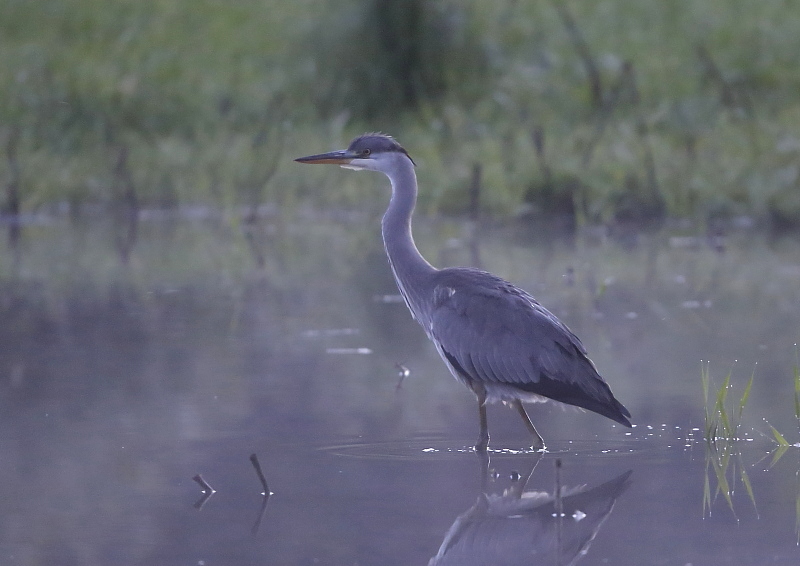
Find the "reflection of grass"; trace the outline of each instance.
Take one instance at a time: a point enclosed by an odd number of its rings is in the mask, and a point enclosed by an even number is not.
[[[740,398],[731,402],[728,398],[731,390],[731,371],[727,374],[722,384],[716,391],[712,398],[713,389],[708,362],[701,369],[701,379],[704,397],[706,454],[706,471],[704,483],[703,514],[710,513],[712,501],[721,493],[735,516],[732,494],[735,490],[735,484],[737,480],[744,486],[752,503],[756,507],[754,492],[742,460],[738,442],[742,415],[750,395],[754,379],[755,371],[751,376]],[[791,447],[800,447],[800,442],[793,444],[788,441],[785,436],[765,419],[769,428],[773,439],[777,446],[773,453],[770,468],[774,466]],[[793,371],[794,405],[796,422],[800,431],[800,364],[796,362]],[[795,511],[796,515],[795,534],[800,545],[800,469],[796,473],[797,484],[795,492]],[[716,490],[712,493],[709,468],[713,471],[717,483]]]
[[[799,431],[800,429],[800,363],[798,363],[797,360],[793,369],[794,375],[794,393],[795,415]]]
[[[755,373],[753,373],[737,403],[730,409],[726,406],[731,384],[731,372],[728,373],[723,383],[717,391],[713,403],[709,404],[712,385],[708,362],[701,369],[701,379],[704,393],[706,456],[706,470],[704,486],[703,513],[709,512],[713,499],[721,493],[724,497],[730,509],[735,514],[732,497],[737,477],[745,488],[752,503],[756,506],[753,489],[741,458],[741,452],[737,449],[742,414],[749,397]],[[712,468],[717,481],[716,489],[712,497],[710,482],[709,467]]]
[[[792,444],[774,427],[768,423],[774,439],[777,444],[770,466],[773,467],[785,454],[792,447],[800,447],[800,442]],[[800,433],[800,364],[797,359],[793,368],[794,396],[794,406],[796,422]],[[800,546],[800,468],[796,471],[795,508],[796,521],[795,524],[795,532],[797,543]]]
[[[796,353],[796,361],[793,369],[794,391],[794,400],[796,423],[800,432],[800,363],[797,359],[797,351]],[[795,532],[797,544],[800,545],[800,468],[796,472],[795,509],[796,518],[795,527]],[[782,446],[783,452],[787,450],[789,446]],[[793,445],[799,447],[800,443]]]
[[[790,447],[800,447],[800,441],[793,444],[786,440],[785,436],[774,427],[767,421],[771,431],[773,438],[778,445],[774,453],[771,465],[777,463]],[[800,363],[796,362],[793,368],[794,398],[794,406],[796,422],[800,433]],[[800,521],[800,498],[798,501],[798,521]]]
[[[721,493],[724,497],[730,509],[735,514],[732,496],[734,492],[738,473],[738,478],[744,486],[753,505],[757,511],[755,498],[751,483],[741,458],[741,452],[737,450],[735,444],[725,438],[722,442],[706,442],[706,471],[704,484],[703,507],[704,515],[710,511],[713,500]],[[713,495],[710,484],[709,466],[712,468],[717,481],[717,485]]]
[[[800,443],[792,444],[788,442],[784,436],[777,429],[767,422],[770,428],[773,438],[778,445],[773,452],[770,468],[774,467],[777,463],[786,453],[792,447],[800,447]],[[795,510],[796,519],[795,526],[795,533],[797,538],[797,542],[800,546],[800,468],[796,471]],[[795,367],[795,402],[797,410],[798,391],[797,386],[799,380],[797,367]]]

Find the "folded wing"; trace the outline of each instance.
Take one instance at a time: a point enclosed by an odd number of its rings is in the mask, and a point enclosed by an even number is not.
[[[525,292],[505,281],[482,271],[461,268],[440,271],[435,290],[429,332],[445,358],[468,383],[476,381],[490,388],[493,383],[511,386],[520,391],[539,395],[594,411],[630,427],[629,413],[614,397],[606,383],[596,370],[579,339],[560,321]]]

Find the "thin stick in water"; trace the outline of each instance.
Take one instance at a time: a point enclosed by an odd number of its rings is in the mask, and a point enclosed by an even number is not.
[[[401,389],[404,379],[410,375],[410,371],[403,363],[396,362],[395,367],[398,371],[399,380],[398,380],[395,391],[399,391]]]
[[[250,460],[258,476],[263,488],[263,495],[268,496],[272,494],[268,486],[267,481],[264,475],[257,456],[254,452],[250,457]]]
[[[192,479],[199,484],[202,490],[202,494],[200,498],[195,502],[194,507],[200,511],[209,499],[216,491],[204,480],[200,474],[196,474]]]
[[[561,564],[562,538],[562,522],[563,514],[562,485],[561,472],[562,462],[560,458],[555,459],[555,498],[554,502],[555,506],[556,522],[557,553],[558,557],[558,564]]]
[[[216,492],[206,481],[200,474],[196,474],[192,479],[199,484],[201,488],[203,493],[211,494]]]
[[[562,462],[560,458],[555,460],[555,488],[554,501],[556,516],[560,518],[563,514],[562,488],[561,481],[561,472]]]

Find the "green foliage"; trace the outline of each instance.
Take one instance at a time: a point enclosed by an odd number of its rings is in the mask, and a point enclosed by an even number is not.
[[[787,447],[791,445],[789,443],[780,432],[771,425],[770,424],[770,429],[777,444],[781,447]]]
[[[713,403],[709,405],[711,386],[711,381],[708,362],[701,367],[701,381],[704,395],[706,456],[706,472],[704,484],[703,513],[709,513],[714,498],[719,494],[723,495],[731,511],[735,513],[732,496],[737,477],[745,488],[754,507],[756,507],[755,498],[751,483],[737,446],[742,414],[750,395],[755,374],[753,373],[733,411],[727,406],[727,399],[731,386],[731,371],[727,374],[722,384],[717,391]],[[709,468],[717,481],[714,496],[711,491]]]
[[[731,442],[738,440],[738,435],[741,423],[742,414],[750,395],[755,375],[754,371],[733,411],[727,406],[727,398],[731,388],[731,371],[727,374],[722,384],[716,392],[713,404],[709,405],[711,381],[708,362],[701,367],[701,381],[704,397],[705,419],[705,437],[708,442],[715,442],[720,439]]]
[[[773,454],[772,465],[778,462],[789,449],[793,447],[800,447],[800,443],[793,444],[786,440],[785,436],[774,427],[767,422],[774,440],[777,446]],[[796,362],[793,368],[793,375],[794,403],[795,419],[800,430],[800,365]],[[800,515],[798,515],[798,525],[800,525]],[[798,492],[798,498],[800,498],[800,492]]]
[[[366,122],[391,120],[401,112],[413,112],[425,102],[438,100],[446,93],[455,93],[458,98],[465,100],[488,91],[486,75],[489,71],[485,55],[479,44],[477,31],[471,24],[470,16],[462,6],[454,2],[432,2],[428,0],[367,0],[356,2],[343,2],[325,18],[318,21],[318,36],[313,43],[316,73],[313,77],[314,101],[322,116],[335,115],[343,110]]]
[[[755,371],[751,376],[735,408],[735,414],[728,405],[727,398],[731,388],[731,372],[728,373],[711,402],[712,386],[708,363],[701,366],[701,381],[704,403],[706,451],[706,472],[704,480],[703,513],[709,513],[714,499],[717,495],[722,494],[731,510],[735,514],[732,495],[734,488],[733,484],[739,479],[745,488],[755,508],[755,496],[741,457],[739,432],[743,410],[748,401],[754,380]],[[764,419],[777,448],[773,452],[770,467],[776,465],[790,448],[799,447],[800,443],[791,444],[782,433]],[[793,370],[793,380],[795,415],[800,426],[800,367],[796,364]],[[800,490],[795,493],[796,521],[795,529],[800,542]],[[716,479],[716,489],[712,495],[710,470]]]
[[[176,0],[133,1],[57,0],[46,2],[7,1],[0,4],[0,192],[14,175],[8,148],[12,130],[20,132],[14,150],[24,211],[63,201],[76,204],[112,201],[115,157],[125,147],[135,189],[143,205],[204,202],[226,207],[268,201],[284,206],[311,199],[317,205],[347,205],[364,195],[357,180],[334,193],[309,184],[316,174],[297,175],[290,156],[330,149],[367,130],[387,130],[397,136],[419,162],[423,186],[421,210],[464,212],[474,163],[482,163],[481,204],[486,213],[502,215],[525,211],[546,215],[564,211],[585,222],[650,221],[665,214],[708,220],[746,214],[792,230],[800,225],[800,72],[793,55],[800,50],[800,4],[779,2],[690,1],[547,2],[424,0],[320,2]]]

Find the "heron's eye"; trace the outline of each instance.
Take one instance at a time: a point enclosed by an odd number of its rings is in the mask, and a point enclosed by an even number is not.
[[[369,156],[371,154],[371,150],[367,148],[362,151],[362,155],[365,157]]]

